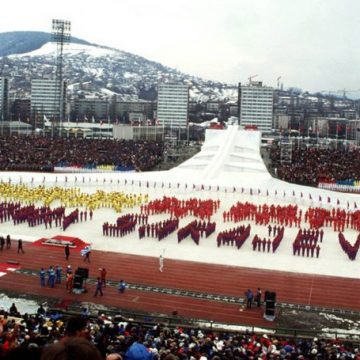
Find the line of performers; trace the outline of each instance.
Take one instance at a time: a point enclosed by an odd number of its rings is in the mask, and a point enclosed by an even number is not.
[[[110,224],[107,222],[104,223],[102,227],[104,236],[118,237],[122,237],[134,231],[136,227],[136,224],[147,224],[148,220],[148,215],[132,214],[127,214],[122,216],[118,217],[115,224]]]
[[[11,216],[15,225],[20,223],[27,222],[29,227],[34,227],[45,223],[45,227],[52,227],[52,222],[54,221],[56,226],[60,226],[62,222],[62,218],[64,217],[65,209],[64,207],[59,207],[52,210],[47,206],[43,206],[38,208],[33,205],[29,205],[21,208],[21,206],[14,209]]]
[[[21,207],[21,203],[19,202],[9,202],[5,201],[0,203],[0,223],[6,222],[7,221],[11,219],[13,214],[15,210]]]
[[[239,226],[233,229],[225,231],[219,233],[217,237],[217,246],[219,247],[222,245],[229,245],[233,246],[235,245],[239,250],[249,236],[250,235],[251,227],[249,223],[245,228],[245,225]]]
[[[275,206],[274,204],[270,205],[267,204],[259,205],[247,202],[244,203],[238,202],[231,207],[229,211],[223,211],[223,221],[226,222],[232,221],[236,222],[248,220],[252,220],[258,225],[266,225],[272,222],[285,226],[300,226],[302,215],[302,211],[298,209],[297,205],[280,206],[280,205]]]
[[[198,217],[202,220],[207,219],[209,222],[211,217],[217,211],[220,205],[220,200],[214,200],[210,199],[206,200],[192,198],[185,200],[181,200],[174,197],[168,197],[164,196],[162,199],[158,199],[151,201],[147,204],[141,205],[140,210],[142,214],[157,214],[168,213],[171,218],[182,218],[190,215]]]
[[[78,223],[79,221],[79,211],[80,210],[76,209],[73,211],[68,215],[63,218],[63,228],[64,232],[72,223]]]
[[[145,237],[145,236],[150,237],[154,237],[158,238],[159,241],[163,239],[173,232],[177,230],[179,225],[179,219],[170,219],[166,220],[150,224],[144,225],[139,226],[138,231],[139,235],[139,239],[141,239]]]
[[[345,211],[344,209],[334,208],[330,210],[322,208],[309,208],[305,213],[305,221],[308,222],[311,228],[315,228],[317,229],[324,226],[329,227],[327,226],[333,227],[333,231],[339,231],[344,232],[345,228],[349,228],[354,229],[360,231],[360,210],[352,211]]]
[[[194,220],[188,224],[184,227],[178,230],[177,234],[178,242],[179,243],[183,240],[189,235],[196,244],[199,245],[200,239],[201,238],[205,236],[206,238],[210,236],[213,232],[215,232],[216,227],[216,223],[214,222],[210,222]]]
[[[360,246],[360,233],[358,236],[356,242],[352,245],[346,240],[344,235],[341,231],[338,236],[339,238],[339,242],[342,248],[348,256],[350,260],[355,260],[356,258],[356,256]]]
[[[293,242],[293,256],[300,256],[312,257],[316,256],[318,259],[320,252],[320,247],[317,241],[323,242],[323,233],[318,230],[311,229],[305,230],[299,229],[299,230],[295,239]]]
[[[278,227],[274,226],[273,228],[273,232],[275,236],[273,240],[271,241],[270,239],[266,240],[266,238],[261,239],[257,234],[253,237],[252,243],[253,251],[271,252],[271,249],[274,254],[275,252],[279,246],[284,236],[284,227]],[[271,233],[270,227],[269,230],[269,237]]]

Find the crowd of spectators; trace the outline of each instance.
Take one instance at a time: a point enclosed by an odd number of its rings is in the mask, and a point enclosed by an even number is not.
[[[325,148],[305,148],[293,147],[291,155],[291,164],[281,164],[281,150],[279,146],[272,147],[270,157],[272,161],[272,166],[276,171],[278,177],[283,180],[299,184],[315,186],[320,182],[333,182],[350,179],[355,180],[360,179],[360,149],[355,149],[339,148],[335,149]]]
[[[210,327],[206,329],[178,327],[161,324],[154,325],[137,323],[120,315],[116,315],[112,317],[100,314],[96,317],[90,317],[86,308],[79,316],[67,318],[58,313],[46,314],[44,308],[40,307],[36,315],[12,313],[15,317],[10,317],[7,312],[1,310],[2,317],[0,323],[0,359],[54,359],[99,360],[103,359],[112,360],[173,360],[274,359],[360,359],[359,349],[354,343],[337,339],[301,339],[290,337],[282,337],[264,334],[224,332]]]
[[[56,166],[65,166],[92,168],[103,165],[112,165],[117,168],[140,171],[149,170],[162,161],[163,153],[163,143],[150,141],[140,140],[136,141],[130,140],[99,139],[63,138],[56,138],[12,135],[0,135],[0,170],[35,171],[53,171]]]

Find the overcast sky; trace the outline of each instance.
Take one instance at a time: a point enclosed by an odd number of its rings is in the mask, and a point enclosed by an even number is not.
[[[72,24],[72,35],[88,41],[117,48],[178,69],[183,72],[209,79],[231,83],[246,82],[250,75],[258,75],[256,80],[263,80],[266,85],[276,86],[279,75],[286,88],[292,86],[312,91],[347,89],[351,91],[360,89],[360,0],[103,0],[99,1],[79,0],[52,1],[48,0],[19,0],[3,2],[1,11],[0,32],[22,30],[51,31],[52,18],[70,20]]]

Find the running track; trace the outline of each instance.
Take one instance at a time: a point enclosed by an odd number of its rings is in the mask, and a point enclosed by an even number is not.
[[[257,287],[276,292],[278,302],[360,311],[360,302],[358,296],[360,292],[360,280],[355,279],[301,274],[208,264],[165,259],[163,273],[158,272],[158,258],[130,255],[113,252],[92,251],[89,272],[90,279],[99,276],[99,267],[105,267],[107,271],[107,279],[117,282],[122,279],[131,284],[138,284],[239,297],[243,297],[247,288],[251,288],[255,292]],[[78,295],[66,293],[64,282],[53,289],[47,287],[41,288],[39,284],[39,277],[27,275],[20,272],[9,272],[0,278],[0,287],[2,291],[10,290],[15,292],[54,297],[60,300],[93,302],[134,311],[171,315],[174,310],[182,317],[251,326],[276,326],[276,322],[270,323],[263,319],[263,309],[244,309],[238,304],[215,301],[129,289],[123,294],[118,294],[115,287],[105,287],[103,297],[93,297],[94,285],[88,287],[88,293]],[[79,266],[86,266],[79,252],[71,252],[70,261],[66,262],[63,249],[37,246],[24,242],[25,254],[17,254],[16,243],[13,244],[11,249],[0,252],[0,262],[19,261],[21,268],[38,272],[42,266],[47,269],[50,265],[62,265],[63,271],[70,262],[74,271]]]

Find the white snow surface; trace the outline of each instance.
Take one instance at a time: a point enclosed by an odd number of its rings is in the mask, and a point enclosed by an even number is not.
[[[238,97],[237,87],[220,89],[212,88],[206,88],[206,85],[203,85],[202,90],[193,85],[190,85],[190,97],[193,101],[204,102],[219,99],[227,99],[230,101],[236,102]]]
[[[118,93],[117,93],[105,88],[102,88],[101,91],[102,93],[107,95],[109,96],[118,95]]]
[[[346,208],[349,201],[349,211],[354,210],[354,203],[360,204],[359,195],[340,193],[287,183],[271,177],[262,161],[259,151],[261,136],[260,132],[239,130],[237,126],[231,126],[225,130],[207,130],[206,139],[201,152],[178,167],[168,171],[133,173],[85,173],[51,174],[12,172],[0,172],[0,181],[15,183],[21,182],[30,186],[37,186],[43,184],[48,187],[54,186],[79,187],[82,192],[92,193],[99,189],[106,191],[122,191],[128,193],[140,193],[149,195],[149,200],[172,196],[182,199],[194,198],[207,199],[220,199],[221,203],[219,211],[211,219],[217,223],[216,231],[208,238],[202,238],[198,247],[189,237],[178,244],[175,232],[160,242],[154,238],[145,238],[139,240],[137,231],[123,237],[107,237],[102,235],[102,224],[106,221],[114,224],[118,216],[130,213],[140,213],[139,207],[126,209],[120,214],[108,208],[94,210],[94,220],[71,225],[64,233],[60,228],[47,229],[43,226],[29,228],[26,223],[14,226],[11,222],[1,224],[0,233],[30,241],[61,234],[78,237],[92,244],[93,249],[157,257],[164,252],[166,272],[166,258],[194,261],[206,263],[313,274],[348,277],[358,279],[360,272],[359,256],[355,261],[351,261],[339,245],[338,234],[330,228],[324,228],[324,241],[320,245],[321,249],[319,258],[292,256],[292,244],[298,230],[297,228],[286,228],[284,238],[275,253],[253,251],[251,241],[255,234],[268,238],[267,227],[255,225],[253,221],[238,223],[223,223],[222,214],[238,201],[282,206],[296,203],[305,212],[309,206],[319,206],[331,209],[340,202],[339,207]],[[216,238],[218,232],[249,222],[252,228],[250,236],[240,250],[230,246],[217,247]],[[344,235],[351,243],[355,242],[358,232],[346,229]],[[170,218],[167,214],[149,216],[149,224]],[[180,220],[180,227],[184,226],[195,218],[191,216]],[[302,228],[308,228],[308,224],[303,223]],[[67,214],[73,209],[67,209]]]
[[[65,44],[63,50],[64,56],[69,55],[76,55],[81,53],[85,53],[87,55],[94,57],[100,57],[108,55],[113,56],[118,56],[116,57],[122,56],[122,52],[118,50],[108,49],[108,48],[89,45],[73,43],[68,43],[70,44]],[[9,55],[10,58],[16,57],[39,56],[51,56],[55,55],[57,51],[57,44],[52,42],[48,42],[38,49],[28,53]]]
[[[139,75],[135,73],[125,72],[124,72],[123,76],[125,79],[138,78],[139,78]]]
[[[9,311],[10,307],[14,302],[16,306],[18,311],[22,314],[28,313],[29,314],[36,314],[39,305],[36,301],[27,299],[9,297],[6,294],[0,293],[0,302],[1,306],[4,310]]]

